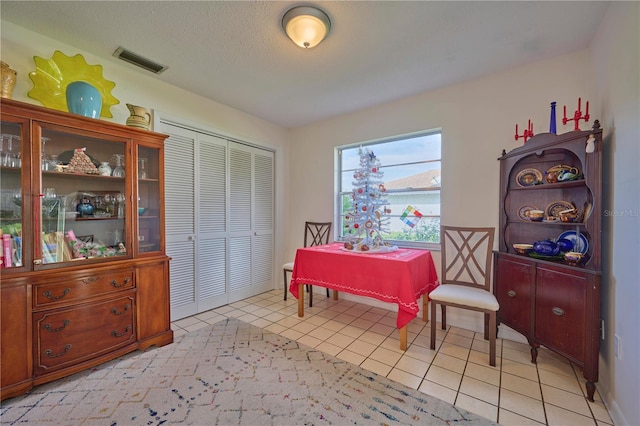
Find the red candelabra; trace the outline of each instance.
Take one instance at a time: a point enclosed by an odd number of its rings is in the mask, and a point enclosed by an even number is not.
[[[585,122],[589,122],[589,101],[586,102],[586,111],[584,116],[582,115],[581,106],[581,98],[578,98],[578,109],[574,113],[573,118],[567,118],[566,109],[566,105],[564,106],[563,113],[563,117],[562,121],[563,125],[566,125],[568,121],[574,121],[575,125],[574,127],[574,131],[579,131],[579,121],[583,118]]]
[[[528,125],[527,129],[524,130],[522,135],[518,135],[518,125],[516,122],[515,131],[515,138],[516,142],[520,137],[523,137],[526,144],[527,140],[527,139],[534,136],[533,131],[533,125],[531,121],[532,120],[528,120]]]

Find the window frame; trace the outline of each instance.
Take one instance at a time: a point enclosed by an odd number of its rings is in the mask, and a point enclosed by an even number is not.
[[[438,218],[438,242],[415,241],[401,240],[385,240],[399,247],[424,249],[433,250],[440,250],[440,232],[439,230],[442,218],[442,129],[428,130],[362,142],[355,143],[338,146],[335,149],[335,175],[334,179],[335,187],[334,214],[336,237],[335,241],[345,241],[345,236],[343,235],[342,206],[342,197],[351,193],[351,189],[343,191],[341,190],[343,186],[342,177],[344,173],[356,169],[343,169],[343,151],[361,147],[368,147],[375,151],[375,146],[378,146],[420,137],[425,137],[435,135],[439,135],[440,139],[440,150],[438,158],[421,161],[399,163],[395,164],[388,164],[382,163],[382,167],[408,166],[417,164],[440,163],[440,179],[438,187],[430,187],[395,189],[387,189],[388,194],[418,193],[422,194],[437,193],[438,197],[439,215],[423,215],[426,217]]]

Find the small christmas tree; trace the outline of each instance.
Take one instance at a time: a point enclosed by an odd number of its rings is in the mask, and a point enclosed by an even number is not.
[[[383,247],[388,248],[389,244],[385,243],[381,234],[387,232],[389,221],[388,214],[392,211],[387,208],[388,204],[385,194],[386,190],[382,180],[383,173],[380,169],[380,162],[369,148],[359,148],[360,168],[354,172],[354,176],[352,196],[353,208],[345,214],[345,227],[348,233],[359,238],[359,242],[349,241],[345,244],[345,249],[361,251],[379,250]]]

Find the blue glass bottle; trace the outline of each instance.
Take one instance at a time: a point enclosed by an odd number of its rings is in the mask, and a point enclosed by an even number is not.
[[[551,102],[551,108],[550,119],[549,132],[555,134],[556,134],[556,111],[555,113],[556,102],[554,101],[555,102]]]

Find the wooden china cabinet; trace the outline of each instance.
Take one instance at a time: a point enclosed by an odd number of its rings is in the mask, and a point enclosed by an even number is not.
[[[494,292],[499,302],[498,321],[524,335],[531,346],[532,362],[536,362],[537,348],[542,345],[563,356],[583,369],[589,399],[592,401],[598,376],[600,327],[601,265],[602,171],[602,132],[597,119],[591,131],[574,131],[559,135],[547,133],[534,136],[522,146],[500,156],[500,215],[499,248],[494,257]],[[547,240],[556,241],[561,238],[571,240],[574,250],[585,255],[579,264],[568,263],[561,254],[538,255],[535,251],[517,255],[512,244],[527,244]],[[574,207],[579,211],[574,222],[561,222],[559,212]],[[532,209],[545,211],[544,221],[540,222],[529,220],[527,212]],[[566,179],[558,180],[558,174],[552,172],[563,169],[572,172]]]
[[[169,344],[174,340],[170,325],[169,294],[169,260],[165,252],[164,221],[164,143],[165,135],[2,98],[1,123],[2,149],[0,153],[0,224],[2,231],[2,262],[0,292],[1,399],[19,395],[38,385],[69,375],[138,349]]]

